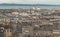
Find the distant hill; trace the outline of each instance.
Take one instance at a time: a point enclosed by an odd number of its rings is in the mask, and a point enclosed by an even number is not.
[[[0,4],[0,6],[12,6],[10,5],[15,6],[60,6],[60,5],[55,5],[43,4],[7,4],[3,3],[5,4]]]

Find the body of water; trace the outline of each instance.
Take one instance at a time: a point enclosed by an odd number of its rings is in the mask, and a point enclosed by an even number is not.
[[[16,6],[9,5],[11,6],[4,5],[6,6],[2,5],[2,7],[0,4],[0,9],[11,9],[22,8],[26,9],[27,7],[27,9],[30,8],[34,7],[38,7],[42,9],[60,9],[60,6],[47,6],[49,5],[43,6],[23,6],[19,5],[21,6],[14,5]]]

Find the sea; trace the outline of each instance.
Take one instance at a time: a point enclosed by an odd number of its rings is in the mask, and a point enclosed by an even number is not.
[[[43,9],[60,9],[60,5],[34,5],[36,6],[32,5],[33,6],[27,5],[0,5],[0,9],[14,9],[19,8],[28,9],[33,7],[37,7]]]

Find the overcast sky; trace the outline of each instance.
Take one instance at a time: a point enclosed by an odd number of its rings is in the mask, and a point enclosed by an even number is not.
[[[60,4],[60,0],[0,0],[0,3],[13,3],[24,4]]]

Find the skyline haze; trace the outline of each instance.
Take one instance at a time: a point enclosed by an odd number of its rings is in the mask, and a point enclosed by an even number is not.
[[[5,3],[11,4],[9,3],[18,4],[51,4],[60,5],[60,1],[58,0],[0,0],[0,4]]]

